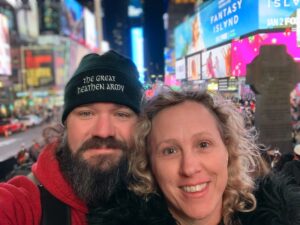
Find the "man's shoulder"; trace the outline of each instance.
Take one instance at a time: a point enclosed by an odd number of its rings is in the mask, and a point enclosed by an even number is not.
[[[30,180],[25,176],[17,176],[4,183],[0,183],[0,225],[5,224],[20,224],[21,219],[24,219],[24,224],[38,224],[36,220],[40,218],[41,214],[40,197],[39,190],[37,186]]]
[[[39,192],[38,188],[28,177],[24,176],[16,176],[6,182],[0,183],[0,206],[2,203],[2,201],[7,201],[5,202],[6,204],[8,200],[18,200],[21,198],[28,198],[34,200],[36,199],[34,198],[39,198]]]

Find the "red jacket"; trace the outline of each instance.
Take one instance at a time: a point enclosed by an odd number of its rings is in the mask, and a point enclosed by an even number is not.
[[[41,217],[40,192],[37,186],[25,176],[17,176],[6,183],[0,183],[0,225],[39,225]],[[37,162],[32,166],[32,171],[42,185],[57,198],[71,207],[72,225],[87,225],[86,218],[87,208],[84,202],[79,199],[74,193],[72,189],[63,177],[61,173],[54,153],[57,146],[57,144],[51,144],[44,149],[40,155]]]

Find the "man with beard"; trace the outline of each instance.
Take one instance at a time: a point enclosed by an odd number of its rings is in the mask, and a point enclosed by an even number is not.
[[[62,121],[64,128],[57,138],[53,138],[54,142],[47,145],[32,168],[32,174],[28,176],[17,176],[5,183],[0,183],[0,225],[21,225],[60,224],[85,225],[88,207],[101,204],[105,205],[109,198],[122,184],[126,183],[127,169],[127,154],[132,146],[134,129],[137,121],[143,92],[143,88],[139,81],[137,68],[131,60],[113,51],[100,55],[94,53],[86,55],[82,60],[74,74],[65,87]],[[47,218],[52,218],[50,224]],[[62,223],[62,217],[66,218]]]

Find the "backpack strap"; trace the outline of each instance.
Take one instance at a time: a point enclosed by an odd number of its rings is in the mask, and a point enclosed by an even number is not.
[[[46,189],[44,188],[33,174],[34,173],[31,173],[26,176],[34,183],[37,184],[38,187],[40,191],[41,207],[42,211],[42,215],[40,225],[71,225],[71,211],[69,206],[59,200],[54,196]]]
[[[41,185],[38,185],[40,191],[42,212],[41,225],[71,225],[71,217],[70,208],[65,204],[52,195],[50,192]]]

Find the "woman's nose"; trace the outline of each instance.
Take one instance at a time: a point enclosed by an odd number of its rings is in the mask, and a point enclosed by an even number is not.
[[[183,153],[182,155],[180,169],[180,174],[183,176],[192,176],[202,170],[201,161],[192,151],[191,151],[187,153]]]

